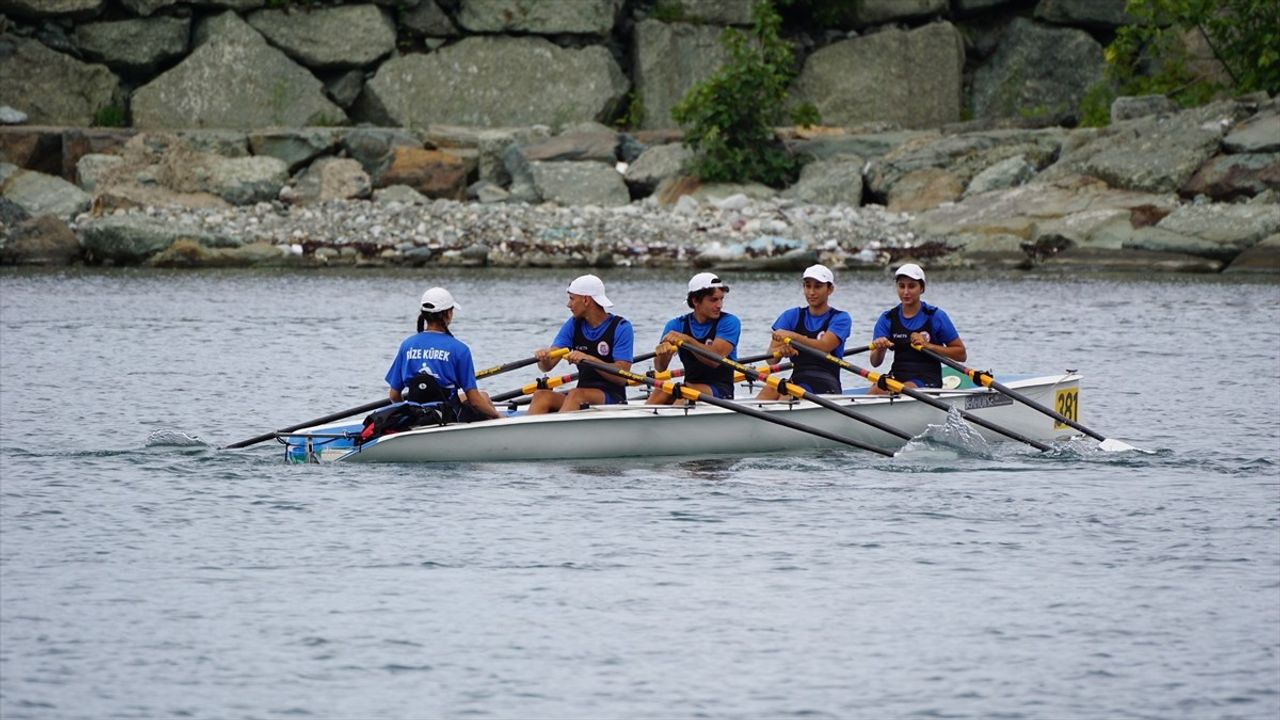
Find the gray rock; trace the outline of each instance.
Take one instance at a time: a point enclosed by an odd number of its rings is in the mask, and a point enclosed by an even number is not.
[[[1267,191],[1280,192],[1280,152],[1220,155],[1211,159],[1197,171],[1181,190],[1182,195],[1191,197],[1203,195],[1218,201],[1230,201],[1258,196]]]
[[[216,127],[237,128],[321,125],[345,122],[345,112],[325,97],[320,81],[277,49],[271,47],[242,21],[221,15],[230,32],[211,34],[208,39],[177,66],[135,91],[132,101],[133,126],[148,128],[183,127]]]
[[[723,29],[717,26],[680,23],[665,23],[654,20],[645,20],[636,24],[633,36],[633,75],[635,82],[635,95],[644,106],[639,123],[642,128],[674,128],[678,125],[671,117],[671,110],[687,93],[692,86],[709,78],[729,57],[720,39]]]
[[[887,196],[900,179],[908,173],[928,168],[945,169],[965,186],[978,174],[995,164],[1012,157],[1021,157],[1035,168],[1045,167],[1057,156],[1065,135],[1060,129],[1041,130],[1001,130],[945,136],[925,135],[902,145],[872,164],[867,176],[871,192],[881,196]]]
[[[422,0],[415,7],[401,11],[399,21],[400,26],[407,29],[416,34],[431,37],[455,37],[459,35],[459,31],[449,17],[437,4],[434,0]]]
[[[345,199],[368,198],[372,190],[372,185],[369,175],[364,171],[359,162],[349,158],[326,157],[315,161],[298,177],[293,185],[284,187],[280,192],[280,199],[285,202],[297,205],[311,204]]]
[[[201,153],[207,153],[229,158],[247,157],[249,153],[248,137],[246,133],[234,130],[214,129],[203,129],[187,130],[176,131],[175,136],[192,150]]]
[[[777,190],[759,183],[708,183],[699,186],[692,194],[693,199],[710,203],[721,209],[731,209],[742,201],[734,196],[742,196],[747,200],[767,200],[775,197],[779,194]]]
[[[259,156],[239,158],[225,158],[211,164],[210,171],[202,189],[237,205],[275,200],[289,178],[287,163],[274,157]]]
[[[1268,115],[1254,118],[1242,123],[1233,129],[1223,140],[1223,148],[1229,153],[1269,153],[1280,152],[1280,115]]]
[[[1001,190],[1023,184],[1035,174],[1036,168],[1021,156],[1014,156],[998,162],[979,173],[970,181],[965,191],[965,196],[997,190]]]
[[[937,16],[945,13],[948,7],[948,0],[862,0],[856,4],[854,15],[856,25],[860,27],[883,24],[901,20],[925,18]]]
[[[611,32],[622,5],[622,0],[576,0],[572,2],[529,2],[525,0],[463,0],[458,13],[458,23],[464,28],[474,33],[514,33],[559,34],[564,33],[606,35]]]
[[[663,180],[679,176],[694,155],[688,148],[678,143],[653,146],[645,149],[637,159],[627,167],[624,178],[627,185],[641,194],[646,195],[652,193]]]
[[[372,4],[365,4],[298,10],[260,10],[249,15],[248,22],[272,44],[305,66],[322,69],[361,67],[366,66],[391,53],[395,49],[396,32],[395,25],[385,11]]]
[[[79,225],[79,234],[86,253],[92,260],[128,264],[139,263],[169,247],[176,241],[184,239],[192,240],[206,247],[239,247],[242,243],[230,236],[207,232],[196,226],[131,214],[120,216],[106,216],[88,219]]]
[[[162,64],[187,52],[190,29],[190,19],[161,17],[152,19],[136,19],[89,23],[76,26],[75,37],[77,45],[88,59],[104,63],[114,69],[138,73],[151,72]]]
[[[71,218],[87,209],[91,202],[91,197],[75,185],[59,177],[28,170],[18,170],[5,177],[0,187],[0,195],[23,208],[29,215],[34,216],[49,214],[65,219]]]
[[[0,197],[0,231],[6,228],[11,228],[30,218],[30,214],[18,204],[1,196]],[[0,162],[0,184],[5,176],[4,169],[7,165]],[[4,233],[0,232],[1,237]]]
[[[844,204],[854,206],[861,205],[863,190],[862,168],[865,162],[863,158],[851,155],[834,158],[829,160],[812,162],[804,166],[796,184],[784,192],[782,196],[796,199],[806,203],[825,205]]]
[[[1280,231],[1280,205],[1264,205],[1208,204],[1183,206],[1168,215],[1154,226],[1170,235],[1153,240],[1133,242],[1125,246],[1150,250],[1180,252],[1225,260],[1229,260],[1243,250]]]
[[[1273,234],[1239,254],[1224,271],[1228,273],[1263,274],[1280,274],[1280,234]]]
[[[795,99],[814,103],[826,124],[850,125],[877,120],[891,121],[908,128],[928,127],[958,121],[961,108],[961,75],[964,63],[963,44],[959,33],[950,23],[940,22],[910,31],[892,29],[832,44],[812,54],[792,87]]]
[[[1033,116],[1057,120],[1075,119],[1084,92],[1102,77],[1103,53],[1101,45],[1082,30],[1048,27],[1020,18],[1012,23],[1008,33],[992,58],[975,71],[973,81],[973,108],[976,117]]]
[[[343,150],[351,157],[357,160],[376,185],[393,160],[394,148],[399,146],[414,147],[422,147],[422,142],[410,132],[397,129],[369,128],[358,128],[344,132],[341,142]]]
[[[1181,253],[1148,251],[1133,249],[1114,250],[1110,249],[1078,247],[1069,245],[1042,261],[1037,268],[1042,271],[1052,271],[1076,274],[1099,271],[1132,273],[1149,275],[1154,272],[1203,273],[1216,273],[1224,266],[1220,260],[1198,257]]]
[[[584,120],[609,120],[628,89],[628,80],[607,50],[599,45],[575,50],[561,48],[545,40],[530,37],[516,38],[471,37],[432,53],[402,56],[383,63],[357,103],[358,112],[374,122],[418,128],[433,123],[488,127],[543,124],[563,126]]]
[[[530,167],[534,185],[540,197],[545,201],[554,202],[564,206],[581,206],[586,205],[609,206],[627,205],[630,201],[630,196],[622,177],[614,168],[596,162],[532,162]]]
[[[830,159],[842,155],[854,155],[870,160],[878,159],[909,141],[914,141],[924,137],[940,137],[936,132],[924,131],[887,131],[883,132],[831,135],[820,135],[816,137],[788,141],[787,146],[794,154],[810,156],[818,160]]]
[[[591,161],[607,163],[612,167],[617,161],[618,134],[606,129],[604,131],[566,132],[548,139],[522,147],[521,151],[528,160],[544,162],[559,161]]]
[[[363,70],[353,69],[333,76],[325,81],[325,92],[335,103],[344,108],[350,108],[363,90],[365,76]]]
[[[198,21],[192,35],[192,49],[198,48],[213,39],[246,43],[254,43],[263,40],[262,35],[246,22],[236,12],[226,12],[205,17]]]
[[[398,203],[402,205],[425,205],[429,202],[428,198],[410,187],[403,185],[395,185],[384,188],[373,190],[374,201],[379,204]]]
[[[1039,0],[1034,13],[1035,18],[1054,24],[1103,29],[1110,29],[1133,23],[1134,19],[1125,12],[1125,0]]]
[[[4,0],[0,5],[0,10],[23,17],[34,18],[49,18],[72,15],[81,15],[85,16],[97,13],[104,4],[104,0]]]
[[[994,7],[1010,4],[1014,0],[953,0],[953,5],[956,11],[962,13],[969,13],[973,12],[984,11]]]
[[[490,204],[506,202],[510,197],[510,193],[491,182],[487,181],[478,181],[467,187],[466,197],[471,200],[474,200],[483,204]]]
[[[1122,96],[1115,99],[1112,104],[1110,110],[1111,123],[1115,123],[1156,114],[1169,114],[1179,111],[1179,106],[1174,101],[1163,95],[1146,95],[1144,96]]]
[[[81,157],[76,164],[76,184],[87,193],[93,193],[101,179],[124,164],[124,159],[117,155],[112,155],[91,153]]]
[[[1184,186],[1201,166],[1216,153],[1225,127],[1233,110],[1232,104],[1216,104],[1166,118],[1150,116],[1114,125],[1073,148],[1064,147],[1062,158],[1040,176],[1045,181],[1078,174],[1092,175],[1118,188],[1164,193],[1175,192]]]
[[[114,105],[119,89],[119,79],[104,65],[83,63],[69,56],[50,50],[38,41],[0,33],[0,96],[5,103],[26,114],[32,125],[92,126],[99,113]]]
[[[64,221],[52,215],[41,215],[18,224],[5,236],[0,238],[0,263],[14,265],[67,265],[80,258],[82,251],[79,241]]]
[[[26,123],[28,119],[28,115],[7,105],[4,105],[0,107],[0,125],[20,125]]]
[[[252,132],[248,136],[249,145],[254,155],[275,157],[287,163],[289,172],[296,172],[298,168],[319,156],[330,153],[336,148],[338,140],[338,131],[324,128],[298,128],[296,129],[275,129]]]
[[[151,15],[158,10],[177,4],[180,0],[120,0],[120,4],[133,13],[139,15],[146,17]]]
[[[675,0],[679,8],[679,15],[684,21],[710,24],[715,25],[750,25],[752,21],[751,16],[751,10],[754,0]]]

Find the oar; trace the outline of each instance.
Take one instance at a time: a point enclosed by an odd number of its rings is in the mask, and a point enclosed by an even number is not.
[[[578,372],[557,377],[543,377],[515,389],[494,395],[490,397],[490,402],[503,402],[526,395],[530,394],[540,389],[552,389],[566,383],[575,381],[578,377]],[[653,358],[657,354],[651,352],[634,357],[633,363],[643,362]],[[562,357],[568,354],[569,349],[562,348],[552,353],[556,357]]]
[[[696,402],[700,401],[759,419],[840,443],[893,458],[893,452],[846,437],[832,433],[733,402],[705,394],[673,381],[660,381],[593,360],[584,360],[585,363],[602,372],[606,372],[622,378],[658,388],[672,395],[678,394],[687,400]]]
[[[861,376],[869,381],[893,392],[903,394],[930,405],[944,412],[949,412],[954,408],[964,419],[994,432],[1030,445],[1042,451],[1051,450],[1050,446],[1009,429],[1004,428],[966,411],[943,402],[931,396],[909,387],[896,380],[851,364],[839,358],[799,343],[794,343],[790,337],[783,340],[801,353],[826,360],[848,371]]]
[[[279,434],[292,432],[304,428],[336,421],[384,407],[393,404],[389,397],[379,400],[280,429],[227,445],[222,449],[238,449],[274,438]],[[535,363],[537,358],[531,357],[486,369],[476,373],[476,378],[487,377]],[[569,353],[568,349],[559,349],[552,355],[559,357]]]
[[[911,440],[910,434],[886,424],[848,407],[842,406],[815,393],[809,393],[803,388],[786,380],[720,355],[702,347],[678,339],[676,345],[682,347],[699,357],[716,362],[725,367],[731,368],[746,376],[760,381],[780,392],[790,395],[798,399],[805,399],[827,409],[858,421],[901,439]]]
[[[1113,438],[1107,438],[1070,418],[1000,383],[988,372],[972,369],[944,355],[917,345],[915,349],[965,374],[976,384],[991,388],[1025,405],[1083,433],[1100,441],[1099,448],[1105,451],[1118,451],[1141,450],[1135,446]]]
[[[477,380],[495,375],[530,365],[539,361],[536,357],[531,357],[478,371],[474,374]],[[569,348],[560,348],[550,353],[548,357],[560,358],[568,354]]]

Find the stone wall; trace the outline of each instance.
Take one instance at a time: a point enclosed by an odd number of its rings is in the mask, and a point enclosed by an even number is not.
[[[0,105],[10,106],[36,125],[126,125],[141,128],[242,128],[369,124],[417,128],[439,123],[494,127],[542,124],[556,129],[586,120],[611,124],[626,112],[643,129],[671,128],[670,109],[693,83],[712,73],[726,57],[718,39],[725,27],[748,24],[751,0],[310,0],[0,0]],[[1122,0],[862,0],[837,29],[788,26],[802,64],[794,95],[815,102],[830,126],[885,121],[908,129],[975,118],[1036,116],[1069,123],[1084,91],[1102,71],[1102,48],[1124,18]]]

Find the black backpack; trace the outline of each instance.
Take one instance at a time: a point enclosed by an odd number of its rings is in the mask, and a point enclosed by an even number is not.
[[[362,430],[355,440],[357,447],[389,433],[400,432],[424,425],[443,425],[447,422],[437,405],[422,405],[412,402],[406,402],[376,411],[365,417]]]

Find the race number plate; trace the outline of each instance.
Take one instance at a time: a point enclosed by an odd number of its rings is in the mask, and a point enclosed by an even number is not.
[[[1059,414],[1073,421],[1078,422],[1078,388],[1071,388],[1067,389],[1061,389],[1056,392],[1055,409]],[[1054,429],[1064,429],[1070,426],[1055,420]]]

